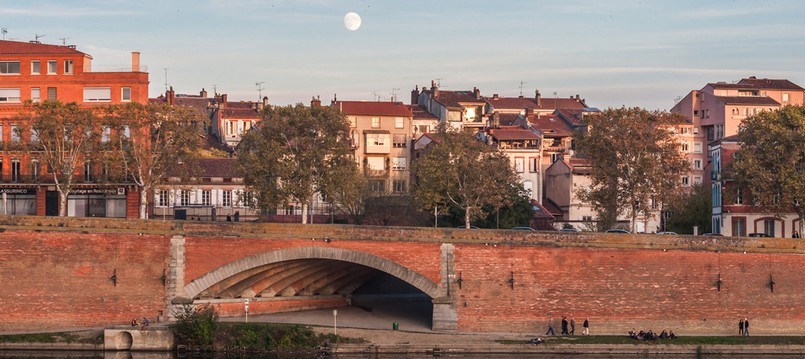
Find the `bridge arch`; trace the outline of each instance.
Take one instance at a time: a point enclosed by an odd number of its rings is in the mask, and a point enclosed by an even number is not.
[[[210,288],[224,282],[233,277],[258,270],[262,267],[276,263],[315,259],[320,260],[329,260],[356,264],[375,269],[400,279],[418,289],[433,299],[445,297],[446,293],[438,284],[413,270],[390,260],[367,253],[347,249],[328,247],[307,247],[303,248],[290,248],[261,253],[232,262],[215,269],[194,280],[183,288],[189,298],[197,298],[201,293]]]

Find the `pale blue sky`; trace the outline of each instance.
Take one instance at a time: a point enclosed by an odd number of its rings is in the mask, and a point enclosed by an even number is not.
[[[158,1],[88,0],[0,0],[0,27],[7,28],[6,38],[27,41],[42,33],[41,42],[60,44],[63,38],[93,56],[95,69],[130,66],[130,51],[140,51],[150,73],[150,97],[164,93],[165,79],[179,93],[196,93],[203,87],[212,93],[213,86],[233,99],[254,99],[258,98],[256,82],[263,82],[263,92],[274,105],[309,101],[316,94],[326,102],[337,92],[339,99],[359,100],[388,99],[394,88],[399,100],[409,103],[411,89],[439,78],[443,89],[453,90],[479,88],[484,95],[517,96],[524,80],[524,95],[532,96],[536,88],[545,96],[568,96],[579,94],[595,107],[641,106],[651,109],[670,109],[675,98],[712,81],[735,81],[748,76],[787,78],[805,87],[805,1],[767,1],[719,0],[675,1],[619,0],[597,1],[509,1],[233,0]],[[352,10],[362,17],[362,27],[353,33],[343,28],[343,16]]]

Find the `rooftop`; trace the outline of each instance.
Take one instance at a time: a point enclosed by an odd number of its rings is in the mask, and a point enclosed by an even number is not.
[[[0,54],[5,55],[73,55],[90,56],[75,49],[75,46],[71,45],[64,46],[62,45],[57,45],[43,44],[39,42],[24,42],[4,40],[0,40]]]
[[[387,116],[404,117],[414,117],[410,108],[401,102],[386,102],[354,101],[337,101],[332,105],[338,108],[341,112],[347,115]]]
[[[715,96],[726,104],[734,104],[755,105],[759,105],[778,106],[781,104],[773,99],[769,97],[745,96]]]

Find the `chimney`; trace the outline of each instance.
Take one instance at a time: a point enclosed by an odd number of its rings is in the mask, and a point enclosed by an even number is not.
[[[500,116],[498,112],[494,112],[492,115],[492,127],[494,128],[498,128],[500,124]]]
[[[132,55],[132,72],[140,72],[140,52],[136,51],[131,53]]]
[[[540,90],[535,90],[535,100],[537,107],[541,107],[541,95],[539,91]]]
[[[170,86],[170,87],[166,94],[168,104],[172,105],[174,104],[175,96],[175,92],[172,86]]]
[[[207,98],[207,93],[205,89],[203,87],[202,90],[200,92],[200,97],[205,98]]]
[[[439,93],[438,89],[439,90],[435,83],[435,81],[432,81],[431,84],[432,97],[434,98],[438,98]]]
[[[418,85],[416,85],[414,90],[411,91],[411,105],[416,105],[418,104],[418,100],[419,94]]]
[[[317,97],[312,97],[311,104],[310,103],[311,108],[315,107],[319,107],[321,106],[321,102],[320,99],[316,98]]]
[[[498,100],[499,98],[499,94],[493,94],[493,98],[494,100]]]
[[[227,94],[221,94],[221,100],[222,104],[224,104],[228,102],[228,98]]]
[[[481,99],[480,90],[475,87],[473,88],[473,92],[475,96],[476,100],[480,100]]]
[[[264,96],[261,101],[263,109],[264,108],[269,106],[269,102],[267,96]]]
[[[525,110],[525,115],[526,119],[530,116],[532,116],[534,112],[534,109],[530,107],[526,107]]]
[[[576,102],[580,102],[580,98],[579,94],[576,94],[575,97]]]
[[[337,94],[334,94],[333,99],[331,101],[331,106],[335,105],[338,101],[337,98]],[[340,104],[339,106],[339,111],[340,109]]]

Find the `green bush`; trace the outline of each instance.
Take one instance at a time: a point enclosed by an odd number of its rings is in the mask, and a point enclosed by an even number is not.
[[[174,315],[177,321],[171,327],[178,343],[190,345],[200,345],[205,346],[213,344],[218,327],[218,318],[213,308],[209,306],[196,307],[191,305],[184,305],[174,310]]]

